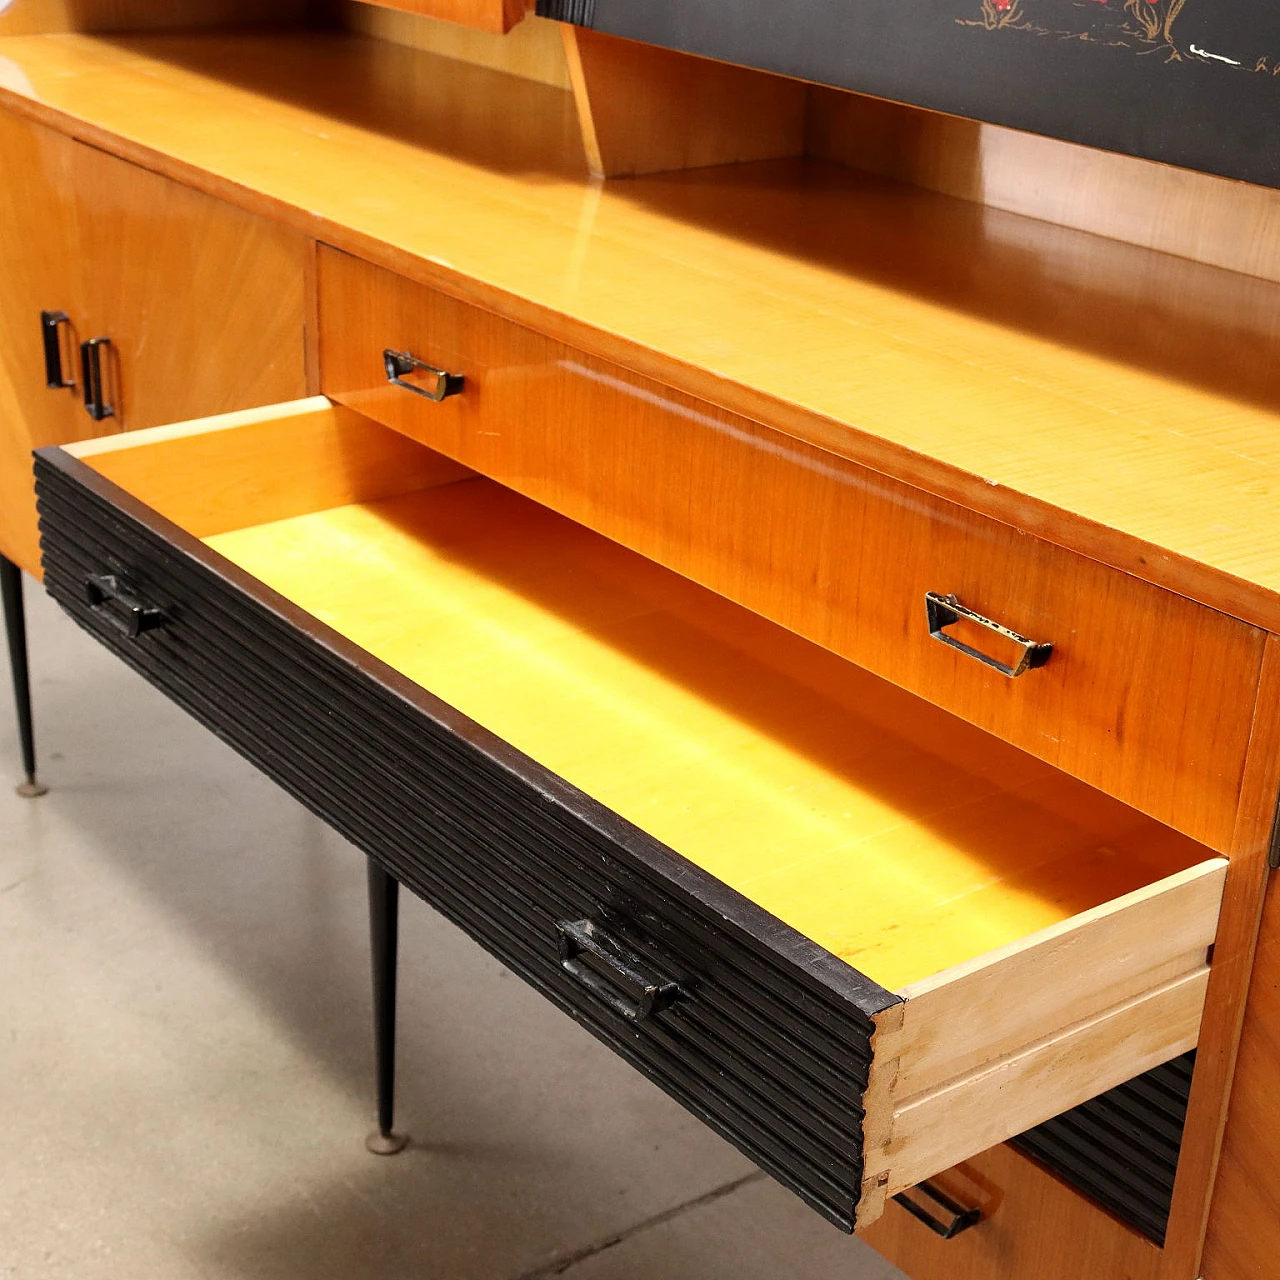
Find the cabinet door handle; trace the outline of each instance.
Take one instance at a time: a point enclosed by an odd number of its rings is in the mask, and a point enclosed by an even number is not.
[[[942,1239],[951,1239],[980,1222],[983,1215],[979,1208],[965,1209],[929,1182],[923,1182],[911,1190],[921,1194],[949,1215],[948,1219],[942,1219],[904,1192],[894,1196],[893,1200]]]
[[[85,582],[85,598],[92,609],[115,629],[128,638],[135,639],[144,633],[164,626],[168,620],[159,608],[145,604],[129,585],[116,575],[90,575]]]
[[[1019,677],[1028,670],[1044,666],[1053,654],[1053,644],[1032,641],[1006,627],[963,606],[955,595],[926,592],[927,620],[931,637],[971,657],[1011,678]],[[1017,662],[1009,665],[947,634],[944,629],[964,619],[1001,637],[1015,645],[1021,651]]]
[[[645,971],[643,961],[607,934],[601,926],[591,919],[570,922],[562,921],[557,924],[560,961],[562,968],[616,1012],[631,1021],[640,1022],[667,1007],[682,994],[678,985]],[[599,968],[592,967],[589,961],[594,961]]]
[[[81,343],[81,367],[85,410],[96,422],[114,416],[115,411],[106,398],[104,382],[102,355],[103,349],[110,347],[110,338],[98,337]]]
[[[70,389],[75,387],[74,381],[65,378],[63,367],[61,325],[70,325],[70,318],[66,312],[58,310],[42,310],[41,315],[41,324],[46,380],[46,386],[50,389]]]
[[[464,389],[465,379],[463,375],[452,374],[421,361],[408,352],[385,349],[383,355],[385,372],[389,382],[435,402],[439,402],[451,396],[459,394]],[[413,374],[426,375],[427,382],[423,385],[404,380]]]

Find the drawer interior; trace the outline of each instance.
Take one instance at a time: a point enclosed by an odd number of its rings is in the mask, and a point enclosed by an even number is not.
[[[899,993],[1205,863],[1211,851],[1001,741],[600,536],[352,412],[319,400],[89,443],[72,450],[83,462],[284,596],[882,985]]]

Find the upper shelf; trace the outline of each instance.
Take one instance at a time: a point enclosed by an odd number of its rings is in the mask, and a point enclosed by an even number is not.
[[[539,0],[537,12],[616,35],[868,94],[1270,186],[1280,186],[1280,150],[1274,144],[1274,116],[1280,101],[1280,17],[1274,5],[1236,0],[932,0],[906,5],[897,0],[681,0]]]
[[[37,36],[0,40],[0,101],[74,135],[652,376],[1260,624],[1280,631],[1280,500],[1275,479],[1280,458],[1280,286],[808,160],[770,161],[594,184],[586,175],[571,98],[563,90],[360,37],[295,33],[129,37]]]

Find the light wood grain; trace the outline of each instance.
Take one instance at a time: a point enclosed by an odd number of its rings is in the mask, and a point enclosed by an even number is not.
[[[894,1088],[901,1099],[939,1089],[956,1076],[982,1069],[1044,1035],[1047,1027],[1067,1027],[1203,968],[1216,936],[1227,862],[1218,858],[991,953],[898,991],[907,1001],[897,1051],[901,1060]],[[1009,999],[1013,991],[1026,993],[1024,999]]]
[[[1280,551],[1269,533],[1277,518],[1277,286],[1010,214],[865,178],[818,162],[773,161],[629,180],[596,189],[574,174],[582,156],[568,96],[541,85],[385,44],[350,39],[138,37],[125,42],[77,36],[5,40],[1,98],[14,107],[548,332],[595,354],[986,512],[1261,625],[1280,630]]]
[[[973,1154],[1028,1129],[1193,1048],[1198,1040],[1209,970],[1203,965],[1197,970],[1057,1034],[924,1096],[895,1103],[892,1139],[886,1153],[867,1153],[869,1177],[883,1170],[888,1173],[887,1191],[890,1196]]]
[[[304,348],[306,276],[311,258],[311,247],[301,234],[80,145],[74,151],[73,179],[79,236],[74,250],[83,271],[82,299],[72,308],[84,336],[107,336],[111,342],[111,390],[117,431],[144,427],[297,398],[307,393]]]
[[[1280,192],[982,123],[816,86],[810,89],[807,123],[808,153],[967,200],[1280,282]]]
[[[901,986],[1201,862],[1204,849],[831,655],[487,480],[472,481],[221,533],[210,545],[379,657],[884,984]],[[131,491],[170,519],[192,513],[192,473],[218,478],[212,510],[219,525],[235,495],[236,456],[247,472],[259,462],[246,419],[232,419],[228,461],[199,462],[222,451],[218,430],[163,432],[136,449],[128,436],[79,451],[90,465],[127,480]],[[297,486],[317,475],[317,504],[332,493],[328,474],[343,475],[341,451],[331,464],[298,469]],[[265,420],[268,454],[294,410]],[[247,514],[264,502],[246,476]],[[336,437],[312,432],[313,452]]]
[[[33,448],[80,439],[100,429],[83,411],[75,391],[46,389],[40,322],[41,310],[72,310],[80,293],[72,185],[73,144],[63,137],[6,113],[0,113],[0,153],[3,157],[4,181],[0,181],[0,245],[21,247],[21,252],[7,252],[0,276],[0,553],[30,572],[38,573],[40,561],[30,454]],[[80,374],[73,361],[77,337],[69,335],[63,344],[64,374],[78,381]]]
[[[343,0],[335,16],[338,24],[344,29],[565,89],[571,88],[559,23],[529,14],[503,37],[418,14],[387,9],[354,0]]]
[[[873,1059],[864,1105],[865,1182],[857,1216],[860,1227],[874,1222],[884,1210],[886,1198],[975,1151],[1012,1136],[1194,1046],[1208,978],[1207,953],[1215,938],[1227,862],[1217,858],[969,962],[897,990],[906,1003],[877,1016]]]
[[[616,177],[803,154],[807,89],[800,82],[565,25],[562,38],[590,167],[598,177]]]
[[[1224,850],[1231,839],[1263,643],[1263,634],[855,464],[694,400],[335,251],[323,249],[319,261],[322,385],[326,393],[937,703],[1207,843]],[[1012,681],[928,637],[923,599],[929,590],[955,593],[973,608],[1058,649],[1048,666]],[[404,349],[467,378],[463,394],[438,405],[388,384],[381,364],[383,348]]]
[[[981,1208],[983,1217],[979,1225],[950,1240],[940,1239],[896,1204],[889,1204],[884,1217],[859,1235],[914,1280],[1155,1280],[1162,1252],[1016,1150],[1001,1145],[930,1180],[959,1204]]]
[[[371,5],[448,22],[490,33],[503,34],[520,22],[526,11],[525,0],[365,0]]]
[[[304,394],[303,332],[307,243],[300,235],[5,114],[0,116],[0,149],[9,179],[0,192],[0,240],[23,247],[0,276],[0,550],[32,573],[40,572],[30,455],[32,448]],[[111,339],[104,368],[115,415],[97,423],[84,411],[77,343],[99,335]],[[46,390],[39,324],[42,309],[61,309],[72,318],[64,344],[64,374],[78,384],[74,390]]]
[[[471,476],[467,469],[321,397],[140,431],[106,445],[99,439],[68,450],[129,492],[155,494],[167,518],[197,537],[205,537],[254,524],[280,520],[320,509],[417,491]],[[209,435],[217,436],[217,448],[210,448]]]

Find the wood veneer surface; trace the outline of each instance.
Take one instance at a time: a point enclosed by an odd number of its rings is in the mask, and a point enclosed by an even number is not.
[[[30,455],[34,448],[87,438],[102,429],[88,417],[74,391],[47,389],[39,323],[41,310],[71,310],[81,290],[78,266],[68,247],[75,243],[74,203],[72,199],[75,145],[60,135],[8,114],[0,114],[0,152],[4,157],[4,180],[0,182],[0,244],[21,244],[24,252],[8,255],[0,280],[0,461],[0,553],[30,571],[39,567],[39,550]],[[75,342],[65,330],[62,348],[64,377],[74,381],[79,371],[74,366]]]
[[[1162,1255],[1154,1245],[1104,1212],[1028,1158],[1003,1145],[968,1160],[931,1181],[965,1208],[978,1207],[984,1215],[979,1225],[950,1240],[941,1240],[895,1203],[888,1206],[885,1216],[859,1235],[915,1280],[1108,1280],[1156,1280]],[[935,1207],[917,1196],[926,1209]]]
[[[1239,1053],[1227,1127],[1210,1216],[1203,1263],[1205,1280],[1262,1280],[1275,1274],[1279,1196],[1275,1174],[1277,1150],[1280,1145],[1280,1099],[1275,1086],[1277,1061],[1280,1056],[1280,887],[1273,881],[1267,893],[1260,944],[1256,956]]]
[[[471,479],[425,492],[337,508],[211,536],[208,544],[371,652],[891,989],[1061,921],[1204,859],[1198,845],[819,649],[487,480]]]
[[[1273,284],[806,161],[765,162],[600,184],[587,181],[568,94],[417,51],[349,37],[20,36],[0,43],[0,101],[377,260],[834,450],[849,454],[1263,625],[1280,629],[1280,546],[1269,534],[1280,511],[1276,331],[1280,294]]]

